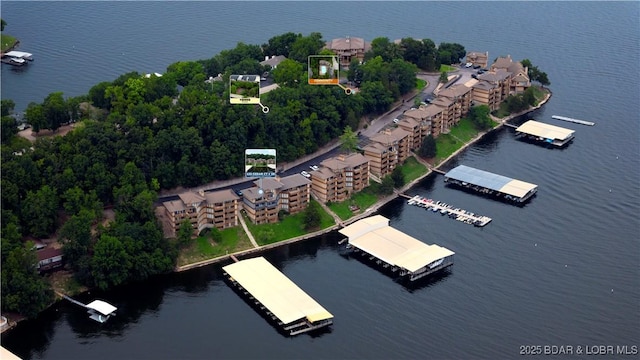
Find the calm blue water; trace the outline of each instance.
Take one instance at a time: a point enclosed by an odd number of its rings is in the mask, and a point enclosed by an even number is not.
[[[2,17],[9,23],[5,30],[21,39],[21,50],[34,53],[36,60],[22,71],[2,66],[2,97],[15,99],[18,110],[56,90],[71,96],[82,94],[98,81],[111,80],[127,71],[162,72],[171,62],[210,57],[240,41],[258,45],[283,32],[321,32],[326,39],[345,36],[402,38],[409,36],[463,44],[468,50],[489,51],[490,59],[510,53],[514,59],[528,58],[550,77],[553,96],[549,104],[527,117],[576,130],[576,140],[564,150],[553,150],[514,140],[512,130],[502,129],[461,154],[450,166],[464,164],[540,185],[538,195],[523,209],[444,187],[441,176],[428,177],[412,191],[495,219],[483,230],[408,206],[399,199],[381,210],[393,226],[428,243],[437,243],[457,252],[452,273],[417,289],[408,289],[359,261],[339,256],[336,234],[271,251],[264,255],[336,317],[331,331],[315,336],[283,337],[223,283],[218,265],[183,274],[173,274],[101,294],[88,294],[86,298],[102,297],[119,307],[118,316],[102,326],[89,321],[82,310],[63,302],[37,320],[23,324],[3,338],[1,344],[26,359],[257,358],[379,358],[496,359],[519,357],[520,345],[640,345],[640,221],[640,132],[639,121],[640,5],[636,2],[609,3],[587,2],[451,2],[310,2],[176,2],[21,3],[2,2]],[[551,115],[563,115],[597,122],[594,127],[555,121]]]

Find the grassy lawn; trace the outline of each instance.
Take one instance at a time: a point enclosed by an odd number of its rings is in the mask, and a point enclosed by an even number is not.
[[[456,139],[450,134],[440,134],[436,140],[436,163],[438,163],[442,160],[446,158],[464,145],[464,143]]]
[[[343,220],[346,220],[358,213],[365,210],[372,205],[376,203],[378,199],[375,190],[380,185],[372,181],[371,185],[360,192],[353,194],[350,199],[340,203],[330,203],[328,206],[333,212]],[[360,210],[355,213],[348,208],[352,205],[357,205]]]
[[[219,243],[214,243],[208,232],[193,240],[192,244],[181,250],[178,259],[178,266],[184,265],[208,259],[242,250],[251,248],[252,246],[247,236],[244,232],[241,226],[238,226],[220,231],[221,235],[221,239]]]
[[[264,245],[280,241],[289,239],[306,234],[310,231],[304,230],[304,211],[298,214],[285,216],[283,220],[277,223],[269,224],[262,224],[258,225],[254,224],[243,214],[246,223],[249,230],[253,235],[256,241],[260,245]],[[335,224],[332,216],[325,211],[318,205],[321,217],[321,223],[319,229],[316,230],[327,228]],[[311,202],[316,202],[312,198]]]
[[[15,37],[9,35],[3,34],[1,34],[0,37],[1,47],[1,51],[4,52],[11,48],[16,42],[17,41]]]
[[[446,72],[451,72],[457,70],[455,67],[445,64],[441,64],[439,71],[441,72],[445,71]]]
[[[413,156],[405,160],[404,164],[400,167],[406,183],[408,183],[416,179],[421,176],[427,172],[427,167],[418,161]]]
[[[451,129],[450,134],[455,137],[465,142],[469,141],[471,139],[476,136],[478,132],[471,121],[466,118],[462,118],[456,126]]]
[[[427,81],[425,80],[416,78],[416,88],[417,90],[421,90],[427,86]]]

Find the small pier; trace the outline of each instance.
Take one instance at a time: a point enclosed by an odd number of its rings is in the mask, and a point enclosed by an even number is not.
[[[471,224],[477,227],[483,227],[493,220],[492,218],[475,214],[471,212],[458,208],[446,203],[422,197],[418,195],[410,198],[408,195],[401,194],[408,199],[407,204],[418,206],[434,213],[439,213],[442,215],[446,215],[450,218],[463,222],[467,224]]]
[[[594,126],[596,124],[593,122],[566,117],[562,116],[554,115],[552,117],[553,119],[565,121],[579,124],[584,125],[590,126]]]
[[[96,300],[86,305],[66,295],[60,293],[56,293],[61,297],[79,306],[86,308],[90,318],[95,321],[102,323],[106,322],[111,316],[115,316],[115,312],[117,308],[110,304],[104,301]]]

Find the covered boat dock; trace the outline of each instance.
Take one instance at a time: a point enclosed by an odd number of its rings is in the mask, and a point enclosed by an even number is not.
[[[328,326],[332,324],[333,315],[325,309],[265,259],[260,257],[240,261],[223,267],[225,273],[230,283],[245,296],[247,300],[258,308],[268,317],[276,323],[281,330],[291,336]]]
[[[574,130],[564,128],[535,121],[533,120],[529,120],[515,129],[517,137],[524,137],[527,139],[545,143],[560,147],[564,146],[570,142],[574,137]]]
[[[445,183],[458,186],[481,193],[494,196],[518,203],[524,203],[536,193],[538,186],[534,184],[518,180],[463,165],[461,165],[445,173]]]
[[[390,268],[392,272],[399,272],[399,275],[413,281],[438,271],[452,265],[454,252],[446,248],[436,245],[428,245],[400,231],[389,226],[389,220],[381,215],[376,215],[358,221],[338,231],[347,237],[349,247],[386,269]]]

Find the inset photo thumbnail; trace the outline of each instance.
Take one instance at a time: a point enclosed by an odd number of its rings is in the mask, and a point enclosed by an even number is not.
[[[260,75],[230,75],[230,104],[260,104]]]
[[[260,177],[276,177],[276,149],[245,149],[245,177],[251,178]]]

